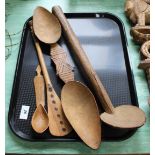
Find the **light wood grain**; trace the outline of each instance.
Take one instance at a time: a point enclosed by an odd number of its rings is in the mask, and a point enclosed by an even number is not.
[[[82,68],[87,76],[89,81],[90,81],[99,99],[102,104],[102,105],[107,112],[112,113],[113,113],[114,109],[112,105],[111,101],[105,89],[96,73],[93,68],[82,47],[81,46],[79,41],[72,29],[70,25],[66,19],[66,18],[63,13],[60,7],[58,6],[54,6],[52,10],[53,14],[58,18],[64,31],[65,37],[66,37],[68,42],[69,42],[69,46],[70,46],[72,50],[70,51],[74,53],[74,54],[78,60],[80,65],[80,68]]]
[[[36,105],[37,107],[40,103],[44,108],[45,104],[45,89],[44,84],[45,86],[44,81],[44,79],[42,75],[41,74],[41,70],[39,64],[36,70],[37,74],[34,79],[34,84],[36,99]]]
[[[54,62],[56,66],[57,75],[62,79],[65,83],[69,81],[73,81],[74,79],[74,75],[72,71],[73,69],[71,65],[67,62],[67,56],[65,52],[62,47],[59,46],[56,42],[60,39],[61,33],[61,26],[57,18],[50,12],[46,9],[42,7],[38,7],[34,10],[33,19],[33,26],[35,35],[43,42],[46,43],[51,44],[51,47],[50,51],[51,57]]]
[[[73,12],[109,12],[114,14],[120,18],[123,21],[127,35],[129,54],[131,65],[133,71],[135,83],[139,104],[140,107],[145,111],[147,118],[147,123],[131,137],[129,139],[117,142],[116,141],[106,142],[104,141],[101,145],[100,149],[93,151],[84,145],[78,142],[68,142],[64,143],[58,142],[52,142],[52,147],[50,143],[33,143],[26,141],[24,141],[13,135],[10,130],[8,123],[6,123],[5,134],[6,148],[5,150],[6,154],[37,154],[38,152],[41,154],[104,154],[113,154],[117,155],[133,154],[149,154],[150,150],[149,143],[150,145],[149,118],[149,107],[147,103],[148,101],[149,92],[146,79],[144,75],[143,70],[139,70],[137,67],[139,63],[139,54],[137,51],[137,45],[134,44],[130,36],[129,31],[131,26],[124,14],[124,6],[125,0],[116,0],[118,1],[110,0],[91,0],[66,0],[68,1],[60,0],[46,0],[46,4],[44,0],[31,1],[33,0],[28,1],[14,0],[12,3],[12,0],[6,0],[6,29],[12,34],[16,33],[23,29],[23,26],[25,22],[33,13],[34,8],[39,5],[46,7],[49,11],[54,4],[61,5],[65,13]],[[19,44],[12,47],[12,54],[6,62],[5,73],[6,82],[5,87],[6,87],[5,108],[6,110],[5,115],[5,119],[8,120],[8,111],[9,107],[12,88],[16,66],[16,62],[18,55]],[[20,42],[21,38],[20,34],[13,37],[13,44]],[[5,46],[9,45],[9,41],[6,37]]]
[[[36,49],[38,56],[38,57],[43,74],[45,81],[46,86],[47,100],[48,108],[49,126],[49,130],[52,135],[58,136],[62,136],[66,135],[71,132],[72,129],[67,119],[64,114],[60,100],[55,91],[50,80],[49,76],[44,59],[41,48],[38,41],[34,35],[32,27],[30,22],[32,36],[33,38]]]
[[[67,54],[63,49],[63,48],[56,43],[55,44],[51,44],[51,47],[50,52],[51,58],[55,64],[56,66],[56,70],[57,74],[64,83],[66,83],[70,81],[74,81],[74,73],[73,68],[68,62],[67,58]]]
[[[56,16],[59,20],[62,26],[65,35],[67,39],[72,50],[71,50],[79,61],[80,68],[82,68],[85,74],[84,75],[88,77],[88,79],[97,95],[105,111],[100,117],[102,121],[114,127],[121,128],[136,128],[142,126],[145,122],[146,121],[145,114],[142,110],[134,106],[130,105],[125,105],[114,108],[111,101],[109,96],[104,87],[97,74],[93,68],[78,39],[72,29],[64,14],[62,10],[59,6],[53,6],[52,11]],[[132,114],[135,117],[131,117]]]
[[[101,141],[101,126],[98,108],[94,97],[93,95],[87,87],[81,83],[80,82],[72,81],[73,82],[69,82],[66,84],[64,86],[61,93],[62,105],[67,118],[76,132],[85,143],[90,147],[94,149],[95,149],[99,148]]]

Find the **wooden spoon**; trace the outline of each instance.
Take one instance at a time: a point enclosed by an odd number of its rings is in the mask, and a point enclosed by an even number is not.
[[[150,4],[148,0],[126,0],[125,5],[125,12],[127,16],[132,22],[133,24],[144,25],[142,26],[150,24]]]
[[[49,120],[48,115],[44,107],[40,104],[39,104],[36,109],[32,117],[32,119],[31,124],[33,129],[38,133],[42,133],[47,129],[49,124]]]
[[[73,67],[68,63],[67,58],[66,52],[64,52],[63,48],[56,43],[59,39],[61,35],[61,26],[57,18],[51,13],[49,11],[42,7],[37,7],[34,12],[33,17],[33,26],[35,35],[39,38],[38,39],[45,43],[50,44],[51,46],[50,54],[51,54],[52,59],[56,66],[57,75],[59,75],[60,79],[62,79],[65,83],[69,81],[73,81],[74,80]]]
[[[54,89],[51,82],[46,66],[42,52],[40,45],[37,39],[34,34],[32,26],[32,24],[30,21],[30,26],[32,34],[32,35],[35,45],[38,56],[38,57],[45,81],[46,86],[47,98],[48,109],[49,125],[49,129],[51,134],[55,136],[62,136],[66,135],[71,132],[72,128],[70,125],[70,124],[64,114],[62,107],[61,102]]]
[[[44,88],[44,80],[42,75],[41,74],[41,69],[39,65],[38,65],[36,70],[37,74],[37,76],[35,76],[34,80],[34,84],[36,99],[36,105],[37,107],[32,117],[32,122],[31,120],[32,128],[38,133],[42,133],[48,128],[49,122],[48,115],[44,107],[45,105]]]
[[[78,82],[74,81],[74,74],[73,74],[71,65],[68,64],[66,60],[67,58],[66,52],[56,43],[57,40],[52,38],[55,36],[55,32],[57,37],[60,37],[61,33],[61,27],[59,22],[57,18],[51,13],[47,10],[41,7],[37,7],[35,11],[34,12],[33,21],[34,31],[37,37],[42,41],[46,43],[50,43],[51,45],[51,55],[52,59],[56,65],[56,69],[59,76],[65,83],[67,83],[64,88],[64,93],[65,93],[63,98],[65,98],[65,96],[71,96],[73,100],[72,101],[68,100],[65,100],[65,103],[62,103],[64,112],[69,121],[74,129],[84,142],[89,146],[95,149],[98,148],[101,141],[101,127],[98,109],[97,108],[96,102],[93,96],[87,87],[82,84]],[[80,94],[75,98],[73,97],[76,97],[76,93]],[[67,89],[74,90],[74,92],[68,90]],[[70,87],[70,83],[72,88],[68,87],[68,84]],[[83,105],[83,109],[79,108]],[[72,110],[70,107],[71,105],[73,108]],[[57,28],[57,31],[54,30]],[[84,101],[83,97],[85,97]],[[60,33],[56,32],[59,31]],[[67,115],[70,114],[69,116]]]
[[[59,6],[54,6],[52,9],[53,14],[58,18],[61,25],[63,29],[64,34],[68,42],[72,52],[78,61],[80,65],[79,68],[83,70],[84,76],[87,76],[89,81],[91,84],[103,107],[105,111],[105,113],[101,114],[101,120],[110,125],[115,127],[122,128],[136,128],[142,126],[145,122],[145,114],[142,110],[135,106],[129,105],[125,105],[114,108],[114,107],[107,92],[95,71],[94,70],[81,45],[65,16],[62,10]]]
[[[135,41],[139,44],[143,44],[145,42],[150,40],[150,26],[134,26],[136,27],[132,27],[130,31],[130,33],[134,40]]]
[[[85,143],[90,147],[94,149],[96,149],[99,147],[101,140],[101,128],[99,114],[98,108],[94,97],[93,95],[87,87],[81,83],[76,81],[73,81],[66,83],[63,88],[61,94],[62,105],[66,116],[69,121],[76,132]]]

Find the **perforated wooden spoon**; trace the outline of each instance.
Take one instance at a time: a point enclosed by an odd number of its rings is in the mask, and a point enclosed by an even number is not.
[[[57,136],[62,136],[67,135],[70,131],[71,133],[72,127],[70,125],[70,124],[64,114],[62,107],[61,102],[54,89],[51,82],[46,66],[42,52],[40,45],[37,39],[34,34],[33,29],[31,21],[29,24],[30,24],[32,35],[36,49],[38,56],[38,57],[45,81],[46,87],[47,99],[48,109],[49,125],[49,129],[51,134]]]
[[[45,106],[45,102],[44,87],[44,80],[42,75],[41,74],[41,69],[39,65],[38,65],[36,70],[37,74],[34,79],[34,84],[36,100],[36,109],[34,113],[33,114],[31,124],[33,129],[38,133],[42,133],[47,129],[49,124],[49,120],[48,115],[44,107]]]
[[[145,114],[142,110],[135,106],[129,105],[125,105],[114,108],[114,107],[107,92],[99,78],[92,66],[79,41],[71,27],[64,14],[62,10],[59,6],[55,6],[52,8],[52,12],[59,20],[63,29],[63,31],[71,49],[73,49],[71,51],[74,55],[78,61],[80,65],[79,68],[83,70],[84,76],[87,76],[89,81],[91,84],[103,107],[105,111],[101,116],[101,120],[110,125],[115,127],[122,128],[136,128],[142,126],[145,122]]]

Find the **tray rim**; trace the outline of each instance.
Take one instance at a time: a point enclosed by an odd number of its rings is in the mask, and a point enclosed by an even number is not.
[[[135,82],[132,69],[131,67],[131,63],[129,58],[129,54],[128,45],[124,24],[120,18],[114,14],[107,12],[88,12],[90,13],[82,12],[78,12],[74,13],[65,13],[66,17],[71,19],[72,18],[108,18],[112,20],[117,23],[118,27],[119,27],[122,45],[124,58],[125,60],[125,66],[129,66],[127,67],[126,68],[128,74],[128,71],[131,76],[127,76],[128,80],[130,95],[132,94],[133,96],[131,89],[134,90],[134,95],[135,101],[133,105],[139,107]],[[81,142],[81,140],[79,139],[69,139],[71,138],[64,139],[60,137],[61,138],[43,139],[31,139],[25,134],[21,132],[20,131],[20,135],[14,129],[11,121],[13,117],[11,113],[13,110],[13,108],[12,108],[15,104],[13,101],[15,100],[14,96],[15,92],[15,87],[17,90],[18,85],[16,84],[18,80],[17,81],[18,76],[21,77],[17,74],[22,73],[20,72],[21,68],[19,64],[22,61],[21,56],[23,53],[22,53],[24,38],[26,38],[25,32],[27,28],[27,24],[32,18],[32,16],[25,21],[22,32],[19,48],[19,52],[18,54],[16,66],[13,83],[10,101],[8,115],[8,123],[11,130],[14,134],[15,135],[21,139],[24,140],[31,142]],[[118,138],[116,138],[112,140],[111,139],[105,140],[108,141],[116,141],[114,142],[125,140],[132,136],[136,131],[138,129],[133,129],[126,134]],[[124,46],[123,42],[124,40],[125,44]],[[124,54],[124,51],[126,51],[126,54]],[[97,17],[95,17],[99,15],[101,16]],[[132,101],[132,97],[131,100],[132,104],[133,103]],[[20,136],[22,135],[24,135],[24,137],[22,136]],[[122,28],[122,33],[121,31]]]

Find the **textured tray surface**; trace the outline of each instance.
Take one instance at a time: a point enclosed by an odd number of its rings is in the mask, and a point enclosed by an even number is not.
[[[121,33],[123,33],[119,26],[113,19],[107,18],[98,18],[93,17],[91,18],[84,18],[69,18],[69,21],[78,37],[83,47],[86,52],[89,59],[100,78],[108,92],[114,106],[117,106],[121,104],[131,104],[131,99],[135,104],[137,103],[135,91],[133,88],[133,83],[128,83],[128,77],[131,76],[129,71],[130,66],[126,66],[124,57],[128,52],[122,47],[127,45],[124,39],[121,39]],[[62,141],[79,139],[74,131],[70,134],[62,138],[54,137],[50,135],[48,130],[43,134],[37,135],[33,130],[31,126],[31,118],[33,113],[35,109],[35,100],[33,80],[34,76],[36,75],[35,70],[38,64],[38,61],[34,45],[33,44],[31,34],[29,30],[27,24],[25,29],[23,39],[21,43],[21,54],[19,58],[20,59],[17,71],[16,81],[14,86],[13,93],[17,96],[13,95],[12,98],[11,103],[9,115],[9,120],[11,127],[16,134],[21,137],[26,139],[33,140],[55,140],[57,141],[64,140]],[[59,96],[61,89],[64,84],[56,75],[55,66],[51,60],[49,55],[50,51],[49,46],[42,43],[41,42],[41,46],[44,53],[44,56],[51,80],[54,87]],[[91,86],[87,82],[87,77],[83,76],[80,72],[78,68],[77,63],[68,47],[66,42],[63,37],[59,41],[59,43],[66,51],[70,61],[74,68],[75,80],[81,81],[89,86]],[[124,138],[132,132],[128,130],[115,129],[108,126],[102,123],[103,137],[107,139],[112,139],[112,140]],[[20,116],[21,109],[23,105],[30,106],[29,114],[27,120],[23,120],[19,118]],[[98,101],[98,104],[101,114],[104,110]],[[132,91],[132,96],[130,95]]]

